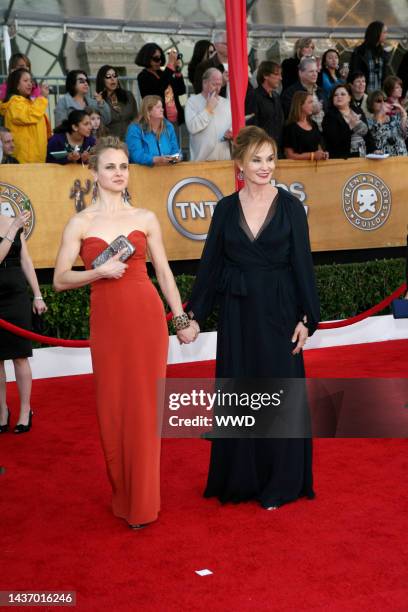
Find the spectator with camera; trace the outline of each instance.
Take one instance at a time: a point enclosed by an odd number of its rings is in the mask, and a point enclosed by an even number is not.
[[[29,72],[32,73],[31,63],[30,59],[25,54],[19,53],[14,53],[10,58],[8,66],[8,76],[14,71],[20,69],[25,69]],[[31,98],[35,98],[41,96],[41,88],[33,79],[33,87],[31,93]],[[7,95],[7,81],[6,81],[0,85],[0,101],[5,99]]]
[[[135,63],[144,68],[138,75],[137,79],[140,92],[142,98],[149,95],[156,95],[161,97],[165,116],[171,123],[179,125],[184,124],[184,111],[178,98],[187,92],[183,76],[181,72],[182,64],[181,57],[174,48],[168,52],[168,61],[166,66],[165,56],[163,50],[155,43],[146,43],[139,51],[135,59]]]
[[[142,101],[140,114],[136,122],[131,123],[126,134],[126,142],[129,152],[129,158],[130,162],[149,166],[159,166],[177,163],[182,157],[174,128],[170,121],[164,118],[164,110],[161,98],[160,96],[146,96]]]
[[[64,165],[70,163],[80,163],[84,164],[88,163],[90,149],[95,145],[95,138],[91,135],[92,131],[92,125],[89,112],[86,110],[75,110],[70,112],[68,118],[59,126],[54,131],[54,135],[48,140],[46,163],[56,163]]]
[[[339,68],[340,57],[338,52],[336,49],[330,48],[324,52],[321,61],[321,68],[318,77],[317,83],[323,90],[327,99],[329,98],[331,91],[335,85],[345,82]]]
[[[0,113],[4,118],[5,127],[9,129],[13,136],[15,144],[15,156],[19,163],[43,163],[46,157],[47,139],[51,132],[47,114],[49,90],[47,83],[41,83],[41,96],[31,100],[33,84],[31,73],[25,69],[19,69],[10,73],[7,82],[7,95],[5,100],[0,106]]]

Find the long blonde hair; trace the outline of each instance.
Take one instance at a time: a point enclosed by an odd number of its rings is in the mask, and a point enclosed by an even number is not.
[[[143,130],[152,131],[150,120],[150,113],[153,107],[157,105],[160,101],[162,104],[162,97],[155,95],[148,95],[143,98],[139,114],[136,120],[136,123],[140,124]],[[160,123],[159,128],[157,131],[157,135],[159,138],[161,134],[166,128],[164,119],[162,119]]]

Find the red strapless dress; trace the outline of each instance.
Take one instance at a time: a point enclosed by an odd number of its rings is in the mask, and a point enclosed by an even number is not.
[[[168,347],[168,333],[163,304],[147,273],[146,266],[146,235],[138,230],[134,230],[127,236],[137,250],[127,262],[128,268],[121,279],[103,279],[91,284],[90,340],[93,368],[96,384],[98,420],[107,469],[113,492],[112,506],[114,514],[132,524],[153,522],[157,518],[160,507],[160,436],[157,409],[157,380],[165,377]],[[97,237],[89,237],[83,240],[80,254],[88,270],[93,259],[106,247],[106,241]]]

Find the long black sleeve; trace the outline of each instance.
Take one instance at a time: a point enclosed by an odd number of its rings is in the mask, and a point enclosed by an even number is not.
[[[193,287],[191,296],[187,306],[186,311],[192,311],[197,321],[202,324],[212,311],[215,305],[217,290],[217,285],[224,262],[224,252],[223,230],[226,219],[231,208],[232,196],[229,196],[219,201],[215,208],[206,241],[201,258],[195,282]]]
[[[290,220],[292,233],[291,242],[291,263],[297,285],[300,302],[302,309],[300,316],[306,315],[310,337],[316,329],[320,319],[320,308],[310,244],[308,224],[306,214],[303,205],[294,197],[288,197],[286,203],[288,214]]]

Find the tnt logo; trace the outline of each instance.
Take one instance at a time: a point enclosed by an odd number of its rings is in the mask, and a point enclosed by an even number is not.
[[[378,229],[387,221],[391,208],[391,192],[387,185],[376,175],[369,173],[359,173],[351,177],[344,186],[342,196],[342,202],[344,214],[350,223],[356,228],[360,230],[369,231]]]
[[[183,236],[191,240],[198,241],[204,241],[207,236],[208,229],[217,201],[221,199],[223,195],[219,188],[212,182],[201,177],[190,177],[181,180],[173,186],[169,193],[167,201],[167,209],[170,220],[176,230]]]

